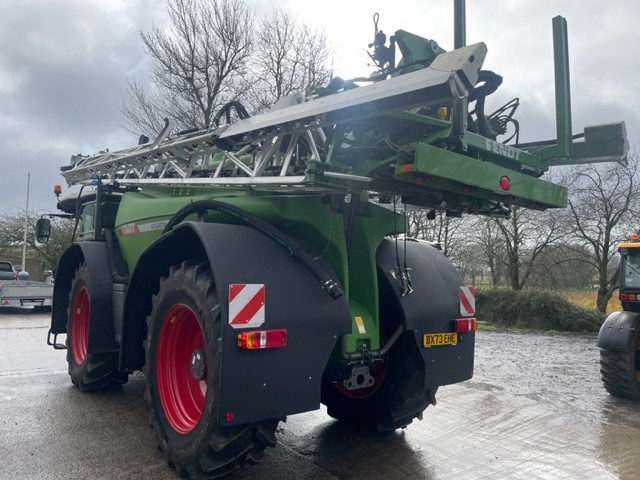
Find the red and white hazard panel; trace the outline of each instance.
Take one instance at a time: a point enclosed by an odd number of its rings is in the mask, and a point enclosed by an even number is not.
[[[247,328],[254,328],[262,325],[265,321],[265,284],[229,284],[229,325],[236,329]]]
[[[475,315],[475,288],[473,287],[461,286],[459,291],[460,303],[460,314],[464,317],[469,317]]]

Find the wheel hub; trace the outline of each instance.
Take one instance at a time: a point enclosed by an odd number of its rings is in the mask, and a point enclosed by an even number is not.
[[[196,349],[192,353],[191,357],[190,366],[191,373],[194,379],[198,381],[203,379],[205,370],[205,355],[203,350]]]

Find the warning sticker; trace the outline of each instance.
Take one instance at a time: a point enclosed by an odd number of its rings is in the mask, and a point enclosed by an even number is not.
[[[366,334],[366,331],[363,319],[361,316],[355,316],[354,318],[359,334],[363,334],[362,335]]]
[[[262,325],[265,321],[265,284],[229,284],[229,325],[236,329],[247,328],[254,328]]]
[[[473,316],[475,313],[475,290],[473,287],[461,286],[459,295],[460,299],[460,314],[464,317]]]

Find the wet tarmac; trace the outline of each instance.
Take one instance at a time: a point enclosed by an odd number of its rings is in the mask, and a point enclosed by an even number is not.
[[[247,468],[228,478],[272,480],[291,479],[320,480],[409,479],[414,480],[477,479],[608,479],[633,480],[640,478],[640,403],[612,398],[602,389],[598,367],[599,353],[593,336],[478,332],[475,377],[469,382],[440,388],[437,406],[428,408],[423,420],[390,435],[361,437],[327,416],[324,410],[291,416],[278,430],[278,447],[268,450],[262,463]],[[177,474],[164,463],[146,419],[143,376],[135,374],[123,389],[100,393],[80,393],[71,384],[66,369],[65,353],[46,346],[48,315],[0,308],[0,479],[177,479]]]

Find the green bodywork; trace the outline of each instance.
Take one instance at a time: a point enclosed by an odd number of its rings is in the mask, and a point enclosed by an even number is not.
[[[343,339],[343,348],[348,352],[357,352],[363,345],[369,350],[379,349],[378,287],[375,256],[377,247],[385,236],[405,230],[402,217],[388,209],[375,204],[365,203],[359,205],[357,213],[351,222],[350,246],[345,235],[345,225],[349,220],[351,209],[349,203],[331,204],[318,195],[301,195],[258,193],[245,190],[215,189],[208,187],[190,187],[150,186],[139,192],[127,192],[122,198],[116,219],[116,233],[121,251],[130,272],[134,269],[137,261],[144,250],[161,235],[166,224],[176,211],[192,201],[214,199],[231,204],[259,216],[291,237],[303,239],[328,260],[336,273],[345,293],[354,320],[352,333]],[[235,219],[223,213],[209,212],[204,220],[208,222],[235,223]],[[358,329],[355,317],[361,318],[365,328]]]

